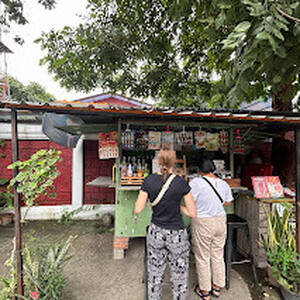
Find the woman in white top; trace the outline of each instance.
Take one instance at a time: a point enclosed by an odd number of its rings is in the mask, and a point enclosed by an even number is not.
[[[229,206],[233,199],[231,190],[228,184],[223,180],[214,175],[215,166],[211,160],[207,158],[203,158],[199,166],[199,170],[200,176],[193,179],[190,183],[191,190],[197,209],[197,218],[192,219],[192,231],[193,245],[196,263],[196,267],[198,279],[198,285],[195,286],[194,291],[201,299],[210,300],[210,295],[217,298],[220,294],[220,290],[225,284],[225,277],[224,248],[226,237],[226,213],[223,206]],[[213,188],[214,187],[224,202],[223,203]]]

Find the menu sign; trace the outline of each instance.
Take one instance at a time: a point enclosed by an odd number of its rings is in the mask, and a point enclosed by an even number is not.
[[[284,193],[283,192],[283,188],[281,184],[278,176],[266,176],[262,177],[258,176],[257,177],[253,176],[254,177],[251,177],[255,195],[256,198],[276,198],[283,197]]]
[[[117,132],[113,131],[115,132],[111,132],[107,133],[103,132],[99,133],[99,158],[101,159],[105,159],[114,158],[118,157],[118,149]]]

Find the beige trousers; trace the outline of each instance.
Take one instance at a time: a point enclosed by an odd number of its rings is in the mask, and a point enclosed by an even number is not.
[[[195,257],[198,282],[200,289],[203,290],[210,291],[212,281],[216,286],[225,287],[225,274],[224,251],[224,246],[225,244],[227,227],[226,222],[226,216],[218,216],[216,217],[196,218],[192,219],[192,230],[193,246]]]

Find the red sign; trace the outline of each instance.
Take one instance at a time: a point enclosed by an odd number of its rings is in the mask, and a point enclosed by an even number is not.
[[[283,197],[283,189],[278,176],[270,176],[258,177],[252,176],[254,177],[251,177],[255,195],[256,198],[276,198]]]

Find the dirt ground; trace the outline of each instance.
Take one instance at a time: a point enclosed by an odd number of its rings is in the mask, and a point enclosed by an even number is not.
[[[113,230],[109,229],[103,230],[98,221],[78,221],[70,225],[64,225],[54,221],[44,222],[38,222],[36,221],[27,223],[23,225],[23,231],[24,241],[34,236],[40,242],[46,242],[58,240],[63,241],[67,239],[70,235],[78,235],[77,239],[73,242],[71,250],[72,258],[68,263],[64,269],[67,281],[63,299],[66,300],[80,300],[87,299],[100,300],[104,299],[111,300],[140,300],[144,299],[144,285],[142,281],[143,276],[144,238],[137,238],[130,240],[128,249],[125,259],[121,260],[114,260],[112,248],[113,242]],[[251,269],[245,265],[241,266],[234,266],[231,275],[231,287],[228,291],[224,289],[220,300],[253,300],[268,299],[275,300],[280,298],[276,290],[269,288],[265,281],[265,272],[259,272],[259,276],[261,284],[257,288],[253,285]],[[7,270],[4,264],[5,260],[9,257],[12,246],[12,239],[14,234],[13,225],[0,227],[0,275],[7,275]],[[193,257],[191,257],[190,270],[190,291],[188,299],[192,300],[201,299],[192,292],[192,287],[196,281]],[[164,286],[163,299],[167,300],[172,299],[168,273],[167,273]]]

